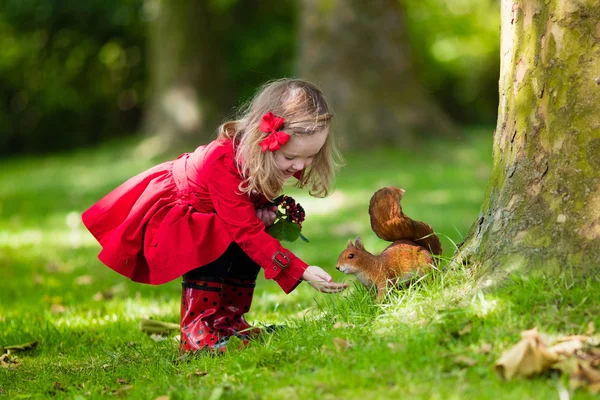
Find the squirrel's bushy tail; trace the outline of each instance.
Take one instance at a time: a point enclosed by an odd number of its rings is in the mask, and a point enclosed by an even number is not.
[[[396,187],[384,187],[376,192],[370,200],[369,209],[370,220],[372,229],[378,237],[386,241],[409,240],[414,242],[428,250],[435,255],[442,255],[442,249],[440,241],[438,237],[434,232],[431,226],[423,222],[415,221],[410,218],[403,213],[400,202],[404,194],[404,190]]]

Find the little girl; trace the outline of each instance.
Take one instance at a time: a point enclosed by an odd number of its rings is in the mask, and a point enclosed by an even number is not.
[[[181,351],[188,352],[206,348],[224,350],[229,337],[236,335],[246,341],[248,335],[258,333],[242,317],[250,308],[257,275],[262,266],[266,279],[274,279],[285,293],[290,293],[303,279],[320,292],[333,293],[346,289],[347,285],[333,282],[331,277],[320,267],[307,265],[264,230],[275,222],[276,213],[271,201],[280,194],[286,180],[296,177],[298,187],[309,186],[311,195],[321,197],[327,196],[334,176],[336,151],[330,129],[332,115],[322,93],[312,84],[297,79],[283,79],[265,85],[238,120],[228,122],[221,126],[216,140],[176,159],[156,166],[128,180],[82,214],[85,225],[103,247],[98,258],[112,269],[136,282],[161,285],[183,275],[181,313]]]

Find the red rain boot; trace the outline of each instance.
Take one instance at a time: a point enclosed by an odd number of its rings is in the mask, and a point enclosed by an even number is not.
[[[227,340],[231,334],[227,332],[218,332],[214,325],[215,314],[219,309],[220,304],[222,300],[222,279],[208,278],[197,280],[186,280],[184,277],[182,292],[181,315],[180,327],[181,325],[180,350],[182,353],[207,349],[213,349],[219,351],[226,351]]]
[[[229,335],[236,335],[242,337],[254,337],[261,333],[261,329],[251,326],[244,318],[244,314],[249,311],[252,301],[255,286],[256,278],[229,277],[224,280],[222,288],[222,299],[221,304],[214,317],[214,327],[220,332],[225,332],[229,331]]]

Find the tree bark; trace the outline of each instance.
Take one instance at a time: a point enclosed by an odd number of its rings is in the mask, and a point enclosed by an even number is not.
[[[233,102],[231,98],[220,52],[220,39],[215,33],[218,20],[211,15],[208,2],[191,0],[145,0],[151,22],[149,34],[149,61],[151,96],[145,122],[145,132],[160,139],[158,146],[164,149],[179,143],[193,140],[194,143],[206,142],[212,137],[218,125]]]
[[[469,263],[491,283],[514,270],[555,272],[575,270],[583,274],[597,273],[600,265],[600,3],[596,0],[503,0],[501,14],[501,68],[499,86],[499,112],[494,138],[492,174],[478,221],[474,224],[455,257],[455,261]]]
[[[331,104],[336,116],[336,127],[347,139],[347,147],[357,148],[385,144],[413,145],[421,135],[437,135],[452,131],[452,124],[446,116],[418,82],[413,66],[409,40],[405,32],[402,12],[399,0],[302,0],[299,42],[300,53],[298,69],[301,77],[308,78],[319,85]]]

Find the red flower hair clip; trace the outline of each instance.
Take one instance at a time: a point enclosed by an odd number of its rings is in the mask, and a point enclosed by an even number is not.
[[[263,154],[267,150],[272,152],[280,149],[282,145],[285,145],[289,139],[290,135],[287,133],[279,130],[283,125],[285,120],[281,117],[276,116],[271,112],[269,112],[263,116],[259,129],[263,132],[270,133],[258,144],[261,146]]]

